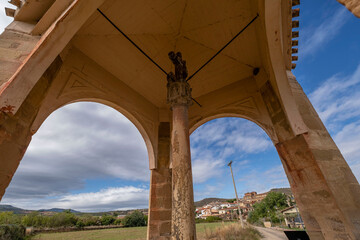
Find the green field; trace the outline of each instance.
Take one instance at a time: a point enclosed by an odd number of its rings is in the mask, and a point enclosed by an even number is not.
[[[31,239],[38,240],[83,240],[115,240],[136,239],[140,240],[146,239],[147,229],[146,227],[137,227],[135,228],[122,228],[99,230],[94,230],[73,232],[55,233],[49,233],[36,235]],[[218,222],[219,223],[202,223],[196,225],[197,233],[197,238],[202,238],[205,236],[205,232],[206,228],[209,231],[221,226],[223,224]]]

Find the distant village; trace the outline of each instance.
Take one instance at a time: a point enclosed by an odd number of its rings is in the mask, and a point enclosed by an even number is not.
[[[224,201],[217,201],[211,202],[203,206],[196,208],[196,218],[206,219],[207,217],[214,216],[219,217],[225,220],[236,219],[238,218],[238,205],[235,198],[234,202]],[[259,194],[256,192],[249,192],[245,193],[244,197],[239,199],[239,205],[244,217],[248,216],[248,212],[252,211],[254,204],[261,201],[267,196],[268,192]]]
[[[238,205],[235,198],[231,201],[227,200],[217,200],[207,203],[204,205],[196,208],[196,218],[201,219],[205,219],[212,216],[214,217],[218,217],[224,220],[230,220],[239,218],[238,211]],[[282,189],[273,189],[267,192],[263,193],[251,192],[245,193],[243,198],[239,198],[239,203],[243,218],[246,219],[248,216],[249,212],[253,211],[253,206],[257,203],[262,201],[269,193],[273,191],[282,193],[286,195],[288,200],[288,205],[290,206],[290,201],[294,202],[294,197],[292,193],[289,188],[284,188]],[[298,220],[294,221],[293,219],[291,222],[287,216],[290,215],[296,214],[298,210],[296,206],[292,206],[285,209],[281,211],[284,216],[285,221],[286,225],[298,225],[299,228],[302,222]],[[297,227],[293,226],[291,227]]]

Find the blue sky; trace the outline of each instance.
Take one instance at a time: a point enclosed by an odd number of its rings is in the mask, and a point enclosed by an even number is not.
[[[75,103],[59,109],[48,118],[34,137],[20,166],[1,203],[31,209],[56,207],[69,208],[85,211],[111,210],[126,208],[147,208],[148,202],[149,176],[147,154],[144,142],[140,134],[131,122],[111,108],[96,103]],[[360,20],[335,1],[317,0],[319,1],[302,1],[300,17],[299,61],[297,67],[293,72],[309,97],[357,178],[360,178]],[[216,197],[233,198],[234,195],[230,171],[226,164],[232,159],[236,183],[240,196],[249,191],[263,192],[276,187],[288,187],[288,183],[277,153],[270,140],[263,130],[255,124],[247,120],[235,118],[224,118],[211,121],[198,128],[191,136],[191,144],[194,180],[195,201],[207,197]],[[0,32],[11,20],[2,13],[0,15]],[[1,10],[7,3],[0,3]]]

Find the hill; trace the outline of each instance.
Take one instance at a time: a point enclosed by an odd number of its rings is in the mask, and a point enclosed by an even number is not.
[[[54,213],[64,212],[65,210],[69,210],[67,209],[56,208],[52,208],[50,209],[41,209],[37,211],[40,212],[56,212]],[[70,212],[75,213],[81,213],[78,211],[70,209]]]
[[[268,192],[277,192],[284,193],[286,195],[291,196],[292,194],[292,192],[290,188],[276,188],[272,189]]]
[[[49,209],[41,209],[37,211],[35,210],[27,210],[15,207],[11,205],[7,205],[3,204],[5,205],[0,205],[0,212],[12,212],[16,214],[28,214],[34,212],[39,212],[44,214],[45,213],[57,213],[65,211],[66,209],[55,208]],[[70,209],[71,212],[74,213],[81,213],[78,211]]]
[[[26,214],[32,212],[31,210],[26,210],[12,206],[13,205],[0,205],[0,212],[14,212],[16,214]]]
[[[196,207],[200,207],[205,205],[211,202],[219,201],[222,202],[228,201],[230,199],[216,198],[205,198],[205,199],[195,202],[194,203]]]

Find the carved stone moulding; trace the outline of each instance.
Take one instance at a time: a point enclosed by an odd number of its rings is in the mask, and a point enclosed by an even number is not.
[[[180,82],[176,81],[174,82],[168,82],[167,87],[168,90],[167,95],[167,103],[171,104],[171,106],[180,105],[185,105],[189,106],[192,105],[192,101],[191,92],[192,90],[187,82]]]

